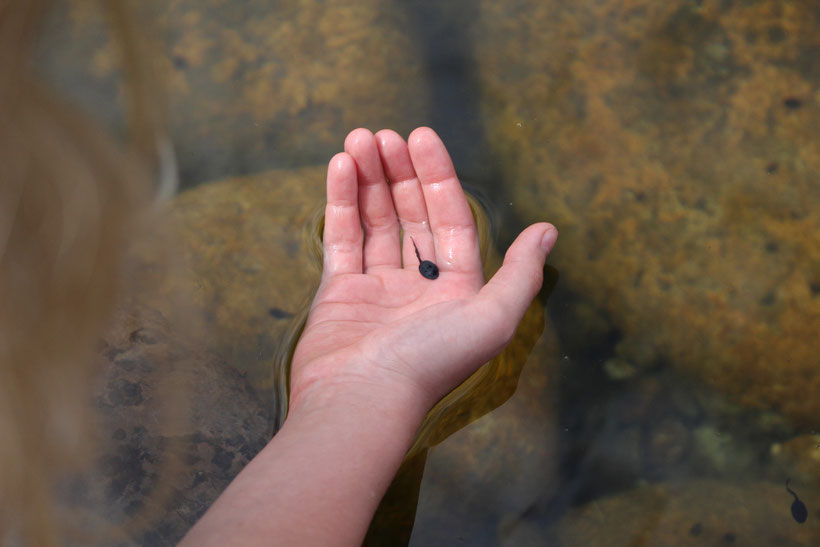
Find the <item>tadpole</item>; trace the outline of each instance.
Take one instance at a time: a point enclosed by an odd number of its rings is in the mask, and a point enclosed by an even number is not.
[[[412,237],[409,237],[413,243],[416,255],[419,261],[419,271],[423,277],[433,280],[439,276],[439,270],[436,264],[431,261],[427,260],[422,260],[418,249]]]
[[[791,506],[791,512],[793,517],[797,522],[802,524],[807,520],[808,512],[807,508],[804,502],[800,500],[796,493],[789,487],[790,478],[786,480],[786,490],[795,498]]]

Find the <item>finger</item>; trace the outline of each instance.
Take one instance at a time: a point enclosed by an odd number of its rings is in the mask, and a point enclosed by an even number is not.
[[[496,331],[504,335],[508,341],[512,336],[518,323],[542,285],[545,260],[555,243],[558,233],[554,226],[548,223],[539,223],[529,227],[522,232],[508,249],[501,267],[480,292],[478,298],[483,311],[476,315],[488,322],[487,332]]]
[[[409,152],[424,195],[430,225],[434,240],[438,265],[441,270],[481,274],[481,264],[478,237],[474,219],[449,155],[443,143],[431,128],[417,128],[408,139]]]
[[[379,267],[399,268],[401,264],[401,254],[399,236],[399,226],[391,195],[386,180],[374,135],[368,130],[359,128],[351,132],[345,140],[345,151],[353,157],[357,167],[359,186],[358,196],[361,221],[364,231],[363,271],[367,271]]]
[[[360,221],[358,201],[358,185],[356,165],[352,157],[346,153],[339,153],[333,157],[329,163],[327,177],[327,201],[323,236],[324,262],[323,276],[329,276],[348,273],[362,273],[362,230]]]
[[[415,269],[419,266],[414,247],[409,238],[413,238],[422,257],[435,257],[435,249],[428,219],[426,206],[420,183],[416,175],[407,145],[397,133],[391,130],[382,130],[375,135],[382,163],[388,182],[396,212],[404,235],[402,246],[403,267]]]

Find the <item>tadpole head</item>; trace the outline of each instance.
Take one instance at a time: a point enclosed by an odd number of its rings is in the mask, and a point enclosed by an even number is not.
[[[430,261],[422,261],[419,266],[419,270],[422,276],[428,279],[435,280],[439,275],[439,270],[436,264]]]

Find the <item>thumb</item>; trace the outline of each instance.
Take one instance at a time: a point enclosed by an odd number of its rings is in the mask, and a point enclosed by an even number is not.
[[[546,258],[556,242],[558,234],[557,229],[550,223],[538,223],[527,228],[518,236],[507,251],[502,266],[478,294],[496,309],[504,311],[506,322],[516,325],[541,287],[543,280],[543,270]]]

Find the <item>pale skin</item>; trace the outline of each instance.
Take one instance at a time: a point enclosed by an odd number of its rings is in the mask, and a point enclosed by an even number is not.
[[[557,238],[557,230],[549,223],[534,224],[522,232],[507,251],[503,265],[488,283],[483,278],[476,226],[448,152],[433,130],[419,127],[405,141],[394,131],[353,130],[345,140],[344,151],[333,157],[328,165],[323,276],[292,363],[290,409],[284,426],[238,476],[183,540],[184,545],[360,545],[371,519],[428,409],[482,364],[498,354],[511,339],[522,316],[541,286],[544,263]],[[437,280],[423,278],[410,236],[414,240],[423,259],[435,262],[441,271]]]

